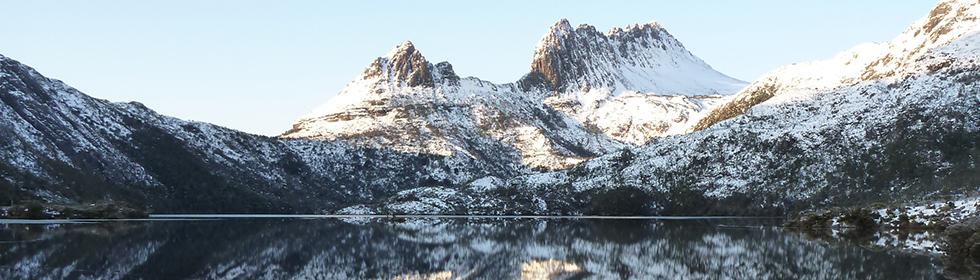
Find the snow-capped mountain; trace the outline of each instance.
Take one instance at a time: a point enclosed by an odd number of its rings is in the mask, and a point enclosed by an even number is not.
[[[567,20],[563,19],[553,25],[535,48],[530,72],[541,75],[556,92],[589,92],[592,88],[607,89],[613,96],[628,91],[664,95],[707,96],[732,94],[745,86],[744,82],[729,77],[716,71],[703,61],[692,54],[662,26],[654,22],[622,28],[613,28],[604,34],[591,25],[582,24],[574,29]]]
[[[546,34],[537,47],[530,73],[516,83],[496,84],[471,77],[459,78],[447,61],[435,64],[427,61],[411,43],[406,41],[375,61],[332,100],[304,116],[281,137],[338,141],[366,147],[386,147],[405,152],[476,158],[497,166],[523,166],[540,169],[564,169],[589,158],[608,153],[673,131],[682,132],[705,111],[742,87],[744,83],[719,73],[690,53],[662,27],[654,23],[612,30],[605,36],[586,24],[572,29],[567,20],[561,20]]]
[[[613,28],[604,35],[591,26],[583,24],[573,29],[567,20],[561,20],[552,26],[536,47],[530,72],[523,80],[544,80],[546,86],[558,93],[546,97],[545,104],[566,113],[587,126],[596,128],[611,139],[640,146],[653,138],[684,133],[710,110],[744,87],[746,83],[720,73],[692,54],[664,28],[655,22],[630,26],[625,29]]]
[[[568,94],[528,78],[538,75],[533,72],[515,84],[496,84],[470,77],[459,78],[448,63],[431,64],[408,41],[378,59],[332,101],[308,115],[280,139],[252,135],[205,123],[185,121],[157,114],[137,102],[115,103],[92,98],[57,80],[50,79],[12,59],[0,56],[0,112],[1,122],[0,194],[13,200],[36,199],[52,202],[76,203],[102,199],[122,200],[160,212],[306,212],[338,209],[352,204],[379,203],[402,191],[415,188],[457,186],[488,175],[503,178],[530,173],[532,168],[552,169],[567,168],[586,159],[616,151],[630,145],[611,139],[607,134],[546,103],[545,99]],[[653,24],[615,32],[615,38],[637,37],[638,46],[663,46],[646,51],[683,50],[665,31],[652,32]],[[633,65],[624,62],[631,57],[663,58],[665,64],[674,65],[667,55],[653,56],[634,46],[639,52],[619,55],[617,65]],[[703,105],[680,95],[660,98],[684,100],[677,104],[699,109]],[[607,75],[618,79],[620,85],[641,85],[638,80]],[[618,117],[643,116],[648,112],[638,109]],[[617,96],[636,98],[644,94],[626,92]],[[606,67],[590,73],[611,72],[614,68]],[[677,61],[697,60],[691,56]]]
[[[341,213],[559,214],[776,214],[819,206],[933,198],[976,191],[980,185],[980,9],[975,1],[946,0],[891,42],[862,45],[828,60],[793,65],[778,69],[736,93],[741,83],[710,69],[655,23],[600,34],[587,24],[574,28],[560,20],[539,43],[530,72],[516,83],[500,84],[456,75],[449,63],[430,63],[407,41],[376,60],[332,101],[306,115],[280,138],[260,137],[208,124],[163,117],[138,103],[112,103],[90,97],[9,58],[0,57],[0,197],[74,203],[107,198],[148,206],[159,212],[305,212],[341,209]],[[534,174],[535,169],[568,169]]]
[[[64,203],[75,203],[106,199],[125,201],[139,207],[151,207],[153,211],[177,213],[200,212],[306,213],[358,203],[369,203],[389,196],[400,190],[422,186],[459,184],[487,174],[517,174],[511,169],[499,169],[465,158],[448,159],[439,155],[410,154],[323,141],[279,139],[253,135],[205,123],[185,121],[160,115],[136,102],[112,103],[90,97],[57,80],[46,78],[33,69],[7,57],[0,56],[0,160],[0,196],[11,201],[33,199]]]
[[[571,166],[589,157],[599,156],[623,145],[593,133],[572,119],[541,104],[537,98],[520,91],[515,84],[500,85],[470,77],[461,79],[454,73],[450,64],[445,62],[434,64],[428,62],[412,44],[406,41],[378,59],[331,101],[310,113],[294,125],[293,129],[283,134],[285,138],[321,139],[343,142],[365,147],[390,148],[404,152],[454,157],[471,158],[504,168],[523,169],[522,164],[530,167],[551,169]]]
[[[728,118],[694,133],[658,139],[638,148],[628,149],[579,164],[570,170],[508,178],[483,178],[456,189],[423,188],[403,191],[382,205],[347,208],[345,212],[503,213],[608,214],[776,214],[822,206],[933,199],[980,190],[980,106],[980,5],[974,1],[949,0],[940,2],[925,18],[916,22],[892,42],[863,45],[826,61],[797,64],[776,70],[739,93],[734,100],[716,110]]]

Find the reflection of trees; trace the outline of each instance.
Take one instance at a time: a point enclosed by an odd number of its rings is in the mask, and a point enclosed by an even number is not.
[[[927,258],[873,251],[851,246],[825,246],[773,228],[718,226],[718,221],[578,220],[424,220],[410,219],[402,224],[372,223],[356,225],[332,219],[240,219],[217,221],[162,221],[135,225],[123,230],[101,230],[102,234],[90,234],[92,225],[62,225],[57,233],[27,242],[10,242],[17,238],[11,229],[0,228],[0,279],[84,278],[117,279],[143,278],[250,279],[284,279],[389,278],[414,275],[442,275],[469,276],[473,279],[517,279],[528,265],[558,262],[584,270],[586,279],[674,279],[678,278],[739,279],[753,278],[880,279],[934,279],[940,265]]]

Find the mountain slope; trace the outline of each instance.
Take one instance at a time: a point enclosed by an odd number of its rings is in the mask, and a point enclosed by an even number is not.
[[[918,21],[894,42],[878,46],[908,45],[925,47],[888,47],[890,51],[873,53],[902,58],[888,64],[871,55],[866,65],[890,65],[888,69],[871,67],[876,75],[865,75],[866,71],[853,71],[854,77],[836,70],[852,67],[858,60],[832,60],[787,67],[775,73],[795,73],[776,77],[778,84],[767,89],[771,96],[745,112],[693,134],[662,138],[635,149],[628,149],[583,163],[567,171],[530,175],[511,179],[485,178],[455,190],[423,189],[405,190],[381,206],[348,208],[350,212],[531,213],[568,214],[652,214],[672,215],[723,214],[747,215],[778,214],[816,207],[941,198],[947,195],[969,194],[980,188],[980,31],[977,25],[978,4],[967,1],[943,1],[923,20]],[[739,98],[752,96],[754,88],[765,88],[770,78],[762,78],[740,94]],[[926,33],[934,24],[950,30],[944,33]],[[415,205],[404,200],[408,195],[421,199]],[[861,78],[841,82],[841,76]],[[837,56],[854,58],[853,51]],[[461,208],[448,208],[441,205],[465,205]]]
[[[782,67],[767,74],[736,95],[732,101],[713,110],[695,126],[694,130],[700,130],[723,120],[743,113],[749,108],[767,100],[776,94],[806,88],[825,90],[854,85],[863,82],[883,79],[891,80],[908,78],[916,69],[910,66],[926,58],[928,51],[951,42],[978,30],[977,14],[980,7],[973,1],[942,1],[925,17],[915,22],[891,42],[873,43],[863,44],[827,60],[796,64]]]
[[[370,147],[388,147],[405,152],[474,158],[492,166],[543,169],[561,169],[570,167],[586,159],[645,142],[698,118],[698,114],[723,99],[720,94],[732,94],[745,84],[715,71],[690,53],[659,25],[652,24],[612,30],[608,35],[597,33],[593,27],[585,25],[573,30],[566,20],[561,20],[546,34],[537,48],[531,72],[514,84],[496,84],[474,78],[458,78],[447,61],[435,64],[427,61],[411,43],[407,41],[376,60],[329,102],[305,115],[282,138],[323,139]],[[593,86],[579,93],[580,84]]]
[[[310,212],[374,201],[406,188],[442,184],[458,184],[486,174],[507,176],[515,171],[478,165],[466,159],[452,159],[431,155],[408,154],[382,149],[365,148],[323,141],[284,140],[248,134],[209,124],[185,121],[157,114],[138,103],[113,103],[89,97],[59,81],[46,78],[33,69],[0,55],[0,133],[0,174],[0,194],[11,200],[34,199],[65,203],[76,203],[104,199],[121,200],[159,212],[288,213]]]

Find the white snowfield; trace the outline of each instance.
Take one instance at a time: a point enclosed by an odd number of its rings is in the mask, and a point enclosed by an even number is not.
[[[554,52],[571,51],[565,62],[589,66],[561,77],[572,79],[561,83],[576,84],[563,91],[556,91],[522,88],[520,83],[497,84],[471,77],[459,79],[448,63],[431,64],[407,41],[380,57],[330,101],[306,114],[282,137],[347,141],[355,144],[413,153],[480,158],[503,152],[518,157],[516,164],[538,169],[564,169],[588,159],[630,146],[641,145],[655,137],[683,133],[707,111],[747,84],[721,74],[690,53],[658,24],[636,25],[602,34],[586,24],[573,29],[566,20],[560,20],[542,39],[535,51],[535,60],[543,60]],[[413,84],[411,77],[431,77],[432,84]],[[551,71],[534,68],[530,71]]]

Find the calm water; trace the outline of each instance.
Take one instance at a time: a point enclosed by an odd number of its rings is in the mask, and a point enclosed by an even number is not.
[[[470,219],[452,218],[426,219],[410,218],[400,223],[364,219],[255,217],[112,222],[81,224],[0,224],[0,279],[882,279],[942,279],[942,263],[939,259],[888,251],[875,251],[847,245],[827,246],[771,226],[778,221],[761,219],[656,220],[548,219]]]

